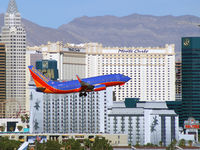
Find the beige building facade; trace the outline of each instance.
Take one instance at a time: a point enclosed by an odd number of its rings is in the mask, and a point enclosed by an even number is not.
[[[139,98],[143,101],[171,101],[175,100],[175,58],[174,45],[165,45],[165,47],[104,47],[100,44],[96,43],[90,43],[85,45],[86,51],[86,61],[87,66],[86,71],[87,76],[92,76],[110,74],[120,73],[130,77],[132,79],[122,87],[113,87],[116,95],[116,100],[119,101],[123,100],[128,97],[131,98]]]

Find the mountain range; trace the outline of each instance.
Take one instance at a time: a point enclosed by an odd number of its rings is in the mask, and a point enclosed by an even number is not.
[[[78,18],[76,18],[72,21],[57,28],[57,29],[46,27],[41,26],[26,19],[22,18],[22,22],[25,27],[27,34],[27,42],[29,46],[45,44],[49,41],[55,42],[56,41],[63,41],[63,43],[75,43],[96,42],[101,43],[105,46],[134,47],[149,47],[149,46],[153,47],[162,46],[162,47],[166,44],[175,44],[175,50],[178,56],[180,56],[181,46],[181,37],[190,36],[200,36],[200,19],[199,17],[189,15],[179,16],[155,16],[147,15],[133,14],[131,15],[122,17],[110,16],[105,16],[89,17],[85,16]],[[0,28],[4,25],[3,21],[4,15],[0,13]]]

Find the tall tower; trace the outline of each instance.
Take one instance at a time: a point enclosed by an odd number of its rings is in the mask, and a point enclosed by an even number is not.
[[[5,112],[6,96],[6,57],[5,48],[5,44],[0,43],[0,118],[5,118]]]
[[[18,11],[17,6],[15,0],[10,0],[9,3],[7,11],[5,14],[4,19],[4,26],[2,27],[2,31],[0,37],[0,42],[5,44],[6,48],[6,117],[20,117],[19,115],[20,113],[25,111],[26,109],[26,33],[24,28],[21,23],[21,17],[19,12]]]
[[[183,37],[182,40],[182,114],[180,118],[180,125],[184,125],[182,123],[190,117],[192,117],[200,121],[200,73],[200,37]]]

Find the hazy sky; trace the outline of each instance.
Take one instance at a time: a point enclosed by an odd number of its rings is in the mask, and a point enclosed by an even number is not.
[[[191,15],[200,16],[200,0],[16,0],[18,8],[20,12],[22,17],[27,19],[40,25],[50,27],[56,28],[63,24],[67,23],[71,21],[75,18],[83,16],[102,16],[107,15],[122,16],[126,16],[134,13],[160,16],[167,15],[172,15],[176,16],[183,15]],[[0,13],[4,13],[6,12],[9,0],[0,0]]]

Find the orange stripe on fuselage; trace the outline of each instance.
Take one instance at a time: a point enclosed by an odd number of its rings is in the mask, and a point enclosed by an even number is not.
[[[37,87],[45,87],[46,89],[45,88],[44,93],[58,93],[62,94],[67,93],[73,93],[78,92],[82,89],[80,88],[69,90],[60,90],[53,87],[49,85],[44,81],[36,74],[31,70],[30,71],[32,76],[34,80]],[[38,85],[40,86],[37,86]]]

